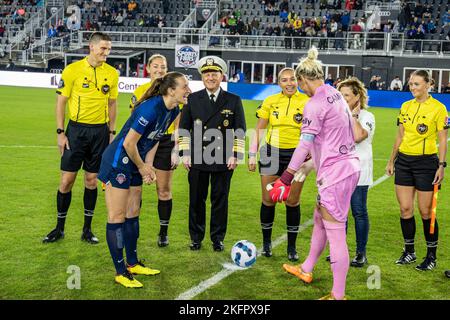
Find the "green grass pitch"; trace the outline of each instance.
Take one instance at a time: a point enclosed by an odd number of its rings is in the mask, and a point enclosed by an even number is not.
[[[203,248],[197,252],[189,251],[188,214],[188,186],[186,172],[182,167],[176,170],[173,183],[174,207],[169,229],[170,246],[159,249],[156,243],[159,227],[155,186],[145,186],[138,253],[149,265],[162,271],[158,277],[137,277],[145,284],[142,290],[126,289],[113,283],[114,270],[105,239],[106,214],[104,196],[100,191],[93,223],[93,230],[101,241],[99,245],[92,246],[80,241],[83,218],[82,197],[83,187],[81,174],[74,187],[72,202],[67,218],[65,239],[57,243],[44,245],[41,240],[56,224],[56,192],[59,181],[59,158],[56,146],[55,121],[54,113],[56,98],[54,90],[11,87],[0,87],[1,104],[0,109],[0,179],[1,183],[0,202],[0,257],[0,299],[172,299],[221,271],[223,263],[230,262],[230,248],[237,240],[248,239],[261,248],[262,238],[259,221],[260,193],[260,181],[258,173],[249,173],[245,165],[240,165],[233,176],[229,204],[229,224],[225,241],[226,251],[215,253],[210,246],[208,227]],[[415,264],[407,266],[398,266],[393,263],[400,255],[403,244],[399,221],[399,209],[395,196],[392,178],[371,189],[368,198],[370,225],[369,241],[367,251],[370,268],[350,268],[347,281],[347,294],[352,299],[448,299],[449,280],[444,278],[443,271],[450,268],[450,197],[449,176],[447,176],[439,195],[438,206],[438,217],[440,229],[437,268],[430,272],[419,272],[414,269]],[[195,297],[197,299],[316,299],[330,292],[332,282],[332,274],[323,254],[315,270],[315,281],[308,286],[282,271],[282,264],[287,262],[285,241],[274,249],[273,258],[259,257],[252,268],[234,273]],[[382,176],[396,133],[396,109],[371,108],[376,118],[376,130],[374,142],[374,180]],[[312,176],[307,179],[301,202],[302,224],[311,219],[316,196],[316,190]],[[301,261],[308,253],[312,228],[308,226],[299,235],[297,246]],[[285,207],[277,206],[273,235],[273,240],[285,234]],[[425,255],[426,249],[420,216],[416,211],[417,230],[416,237],[416,253],[420,261]],[[128,103],[130,95],[122,93],[119,98],[119,115],[117,128],[120,129],[129,114]],[[68,289],[67,283],[72,274],[67,272],[70,266],[78,266],[81,272],[81,289]],[[255,111],[259,101],[244,101],[248,128],[254,128],[256,122]],[[354,223],[350,213],[348,240],[351,258],[355,250]],[[371,270],[379,270],[379,288],[368,285],[373,283]]]

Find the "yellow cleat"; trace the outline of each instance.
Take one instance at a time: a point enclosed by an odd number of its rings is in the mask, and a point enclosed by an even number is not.
[[[333,294],[331,293],[327,295],[317,300],[336,300]],[[348,299],[345,295],[342,300],[348,300]]]
[[[128,271],[132,274],[137,275],[156,275],[160,273],[160,270],[152,269],[148,267],[146,267],[140,260],[136,265],[132,266],[127,266]]]
[[[313,273],[309,273],[303,272],[300,266],[301,265],[295,266],[287,264],[283,264],[283,269],[289,273],[294,275],[306,283],[311,283],[313,279],[312,274]]]
[[[127,288],[142,288],[143,286],[143,284],[141,283],[132,276],[132,274],[127,271],[123,274],[117,275],[115,277],[115,282],[124,286]]]

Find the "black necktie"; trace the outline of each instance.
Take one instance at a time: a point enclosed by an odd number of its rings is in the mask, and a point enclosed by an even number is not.
[[[215,103],[215,99],[214,101],[215,96],[216,95],[212,94],[210,96],[210,101],[213,106]]]

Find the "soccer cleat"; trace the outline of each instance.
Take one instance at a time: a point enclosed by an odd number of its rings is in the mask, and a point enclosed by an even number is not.
[[[294,262],[299,260],[299,257],[296,250],[294,249],[292,249],[288,248],[288,259],[289,261],[293,261]]]
[[[403,251],[402,255],[401,256],[395,263],[401,265],[409,264],[415,262],[416,260],[416,256],[414,252],[412,253],[406,252],[408,251]]]
[[[450,270],[446,270],[444,273],[444,275],[448,278],[450,278]]]
[[[212,243],[214,251],[219,252],[224,251],[224,245],[222,241],[216,241]]]
[[[118,275],[115,276],[115,282],[124,286],[127,288],[142,288],[143,286],[143,284],[138,281],[139,280],[134,279],[133,275],[127,270],[125,273]]]
[[[366,263],[367,265],[368,261],[364,253],[357,253],[357,254],[353,260],[351,261],[350,265],[353,267],[363,267]]]
[[[333,294],[331,293],[323,297],[318,299],[319,300],[336,300]],[[348,300],[348,299],[345,295],[342,300]]]
[[[164,234],[159,234],[158,237],[158,239],[157,243],[159,247],[165,247],[169,245],[169,243],[168,236]]]
[[[64,237],[64,232],[61,230],[57,228],[53,230],[43,239],[43,243],[50,243],[58,241],[59,239],[63,239]]]
[[[327,262],[331,262],[331,257],[329,254],[327,257],[326,255],[326,260]]]
[[[284,270],[293,275],[294,275],[306,283],[311,283],[313,279],[312,272],[310,273],[303,272],[300,265],[296,266],[291,265],[287,264],[283,264],[283,266]]]
[[[136,265],[132,266],[127,265],[127,269],[131,274],[136,275],[156,275],[160,273],[160,270],[152,269],[148,267],[145,266],[142,261],[139,261]]]
[[[272,247],[271,242],[264,242],[263,245],[263,249],[261,253],[263,256],[267,257],[271,257],[272,255]]]
[[[81,238],[82,241],[85,241],[91,244],[98,244],[99,242],[98,238],[92,233],[90,229],[86,229],[88,230],[83,230],[83,232]]]
[[[416,267],[415,269],[420,271],[424,271],[433,270],[436,266],[436,260],[434,256],[430,255],[430,256],[425,257],[422,263],[417,266]]]

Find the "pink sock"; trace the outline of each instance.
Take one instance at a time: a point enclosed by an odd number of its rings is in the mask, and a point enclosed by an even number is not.
[[[343,299],[345,294],[346,277],[349,269],[349,255],[346,240],[346,223],[334,223],[326,221],[323,221],[330,247],[330,262],[333,275],[333,284],[332,295],[338,300]]]
[[[314,212],[314,224],[309,255],[305,261],[301,266],[302,270],[305,272],[312,272],[317,261],[325,248],[327,241],[327,237],[322,219],[322,217],[317,208],[316,208]]]

